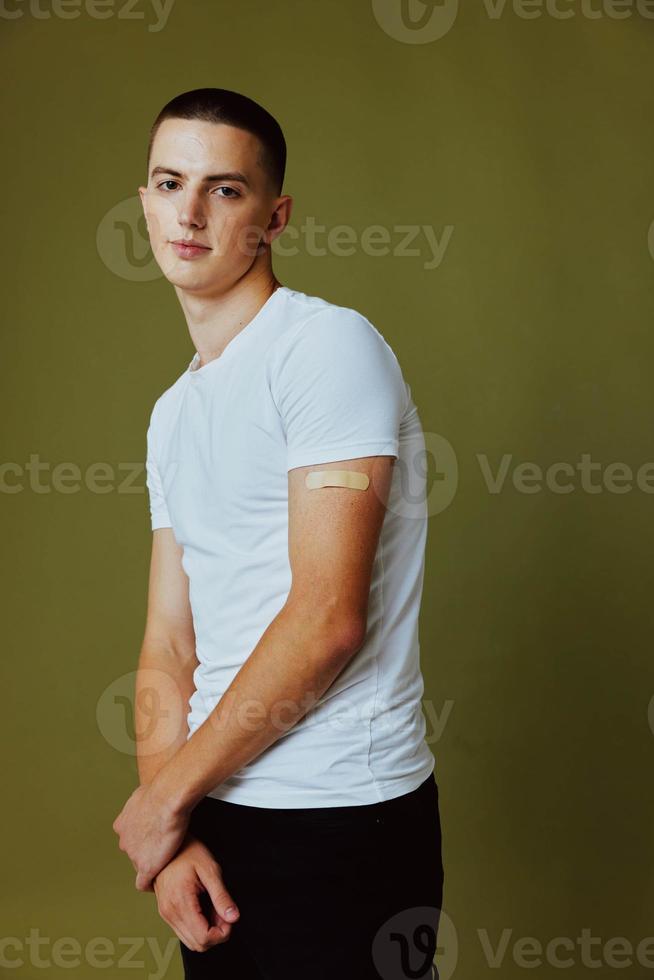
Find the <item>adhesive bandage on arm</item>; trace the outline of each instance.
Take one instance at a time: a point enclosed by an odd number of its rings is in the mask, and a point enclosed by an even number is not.
[[[346,487],[352,489],[366,490],[369,485],[369,478],[367,474],[355,471],[341,470],[332,470],[328,471],[313,471],[307,474],[305,480],[305,484],[308,489],[316,489],[328,486]]]

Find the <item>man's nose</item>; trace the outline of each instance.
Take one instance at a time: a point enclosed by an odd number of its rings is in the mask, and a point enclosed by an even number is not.
[[[199,227],[203,226],[205,221],[203,205],[199,194],[190,192],[184,195],[180,200],[180,206],[178,216],[180,224],[185,225],[191,225]]]

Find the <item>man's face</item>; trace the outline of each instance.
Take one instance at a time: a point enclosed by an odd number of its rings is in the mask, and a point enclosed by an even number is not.
[[[139,188],[154,256],[166,278],[180,289],[200,295],[220,294],[245,274],[255,260],[261,240],[269,243],[282,231],[290,214],[290,197],[277,197],[260,163],[261,143],[253,134],[229,125],[196,120],[166,119],[158,128],[151,151],[147,186]],[[187,248],[175,243],[183,240],[195,242],[204,248]]]

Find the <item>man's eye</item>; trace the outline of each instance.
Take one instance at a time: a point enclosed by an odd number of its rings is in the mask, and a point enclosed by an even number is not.
[[[237,197],[241,195],[234,189],[226,185],[222,185],[218,187],[215,190],[228,191],[231,193],[228,195],[219,195],[222,196]]]
[[[168,179],[164,181],[157,185],[158,188],[162,188],[166,184],[177,184],[177,181],[176,181],[172,179]]]

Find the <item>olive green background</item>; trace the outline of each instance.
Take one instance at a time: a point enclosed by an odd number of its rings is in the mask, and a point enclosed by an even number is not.
[[[417,403],[430,448],[430,529],[420,632],[428,732],[436,758],[444,841],[445,883],[442,976],[457,979],[614,975],[605,943],[622,936],[634,946],[654,933],[652,729],[652,469],[635,472],[652,461],[654,220],[652,100],[654,21],[632,6],[560,1],[566,19],[544,9],[465,5],[444,35],[422,44],[394,35],[399,3],[220,0],[177,1],[160,31],[150,3],[105,5],[105,16],[16,2],[1,19],[5,324],[2,333],[3,537],[5,777],[2,932],[20,943],[7,949],[0,976],[43,977],[29,934],[50,938],[38,955],[51,961],[55,940],[70,936],[81,945],[80,966],[51,965],[49,976],[160,976],[145,940],[164,948],[173,935],[158,915],[154,895],[135,892],[133,870],[110,825],[137,782],[127,705],[143,629],[151,532],[144,483],[145,433],[153,400],[185,369],[194,350],[173,289],[152,265],[134,195],[144,176],[147,131],[160,107],[177,93],[207,84],[236,89],[262,102],[280,120],[290,148],[285,192],[294,195],[293,227],[310,218],[327,228],[383,226],[397,247],[402,225],[451,232],[440,265],[424,268],[432,255],[421,232],[410,245],[420,253],[376,255],[358,245],[352,255],[314,255],[299,236],[295,255],[275,256],[274,269],[283,284],[362,311],[394,347]],[[539,968],[520,966],[512,949],[523,937],[571,939],[573,966],[565,971],[544,953]],[[108,968],[91,967],[84,951],[96,936],[116,946]],[[559,492],[543,475],[555,463],[571,464],[570,492]],[[598,969],[585,967],[577,941],[585,928],[602,941],[592,946]],[[110,466],[105,493],[85,485],[91,465]],[[543,481],[513,482],[514,468],[528,462],[541,468]],[[485,955],[484,939],[493,947],[508,941],[499,969]],[[140,937],[130,972],[120,937]],[[654,976],[634,955],[621,976]],[[509,471],[496,493],[487,481],[504,459]],[[576,468],[590,454],[593,490]],[[176,950],[165,977],[182,977]],[[43,463],[39,485],[26,468]],[[72,463],[67,483],[55,466]]]

